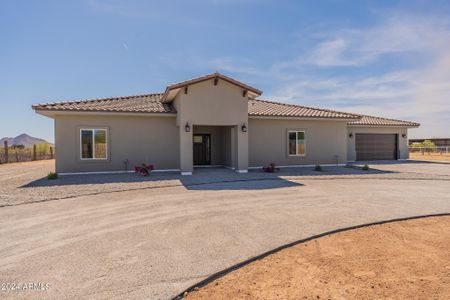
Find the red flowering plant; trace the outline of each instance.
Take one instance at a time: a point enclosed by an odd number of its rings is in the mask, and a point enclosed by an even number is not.
[[[272,173],[276,172],[280,170],[278,167],[276,167],[275,163],[271,162],[273,163],[271,163],[267,166],[263,167],[263,171],[268,173]]]
[[[141,174],[143,176],[149,176],[149,175],[153,169],[154,171],[154,165],[147,165],[144,163],[140,166],[136,166],[134,167],[135,173]]]

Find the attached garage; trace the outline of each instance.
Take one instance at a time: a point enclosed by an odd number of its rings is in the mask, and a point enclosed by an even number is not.
[[[394,160],[398,159],[398,134],[367,134],[359,133],[355,135],[355,141],[356,159],[357,161],[374,160]]]
[[[347,159],[349,162],[358,161],[385,160],[403,160],[409,158],[408,139],[408,129],[418,127],[418,123],[382,118],[367,116],[363,116],[361,120],[348,123],[347,141],[348,143]]]

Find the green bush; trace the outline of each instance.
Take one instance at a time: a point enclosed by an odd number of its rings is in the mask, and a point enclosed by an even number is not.
[[[430,140],[424,140],[421,144],[422,147],[431,148],[436,148],[436,145]]]
[[[411,147],[416,148],[436,148],[436,147],[435,143],[430,140],[424,140],[424,141],[420,143],[418,142],[413,143],[411,146]]]
[[[362,168],[362,170],[367,171],[369,170],[369,167],[366,163]]]
[[[49,174],[48,172],[47,179],[50,180],[54,180],[58,178],[58,174],[55,172],[50,172]]]
[[[50,153],[50,149],[52,146],[51,144],[45,143],[39,143],[41,144],[36,144],[36,153],[39,155],[49,155]]]
[[[318,164],[314,167],[314,171],[322,171],[322,167]]]

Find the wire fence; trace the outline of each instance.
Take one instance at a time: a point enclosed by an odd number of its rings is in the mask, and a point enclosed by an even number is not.
[[[410,159],[420,159],[441,160],[450,160],[450,146],[438,146],[434,147],[409,147],[409,153]]]
[[[55,150],[53,146],[48,144],[38,144],[31,147],[24,147],[10,146],[6,145],[0,148],[0,164],[10,163],[31,161],[38,160],[53,159]]]
[[[423,154],[430,153],[449,154],[450,150],[450,146],[438,146],[434,147],[409,147],[410,154],[411,153],[419,153]]]

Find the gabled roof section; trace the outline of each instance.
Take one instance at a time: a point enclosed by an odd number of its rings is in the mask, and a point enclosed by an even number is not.
[[[357,121],[353,121],[348,123],[348,125],[353,126],[380,126],[405,127],[418,127],[421,125],[418,123],[412,122],[399,120],[395,119],[391,119],[379,117],[370,116],[366,115],[361,115],[361,119]]]
[[[284,117],[307,118],[338,119],[353,119],[358,120],[362,117],[360,115],[342,112],[326,109],[315,108],[291,104],[287,104],[265,100],[252,99],[248,101],[248,110],[249,116],[268,117]]]
[[[50,111],[95,112],[117,112],[140,113],[176,113],[175,108],[169,103],[162,103],[161,100],[162,94],[158,93],[154,94],[148,94],[131,96],[119,97],[102,98],[87,100],[83,100],[63,102],[57,102],[33,105],[32,108],[37,111]]]
[[[208,80],[215,79],[223,80],[240,87],[243,89],[248,91],[250,96],[253,98],[261,95],[262,91],[258,89],[236,80],[232,78],[217,72],[210,74],[173,84],[168,85],[162,97],[162,102],[168,102],[172,100],[176,95],[181,88],[197,83]]]

